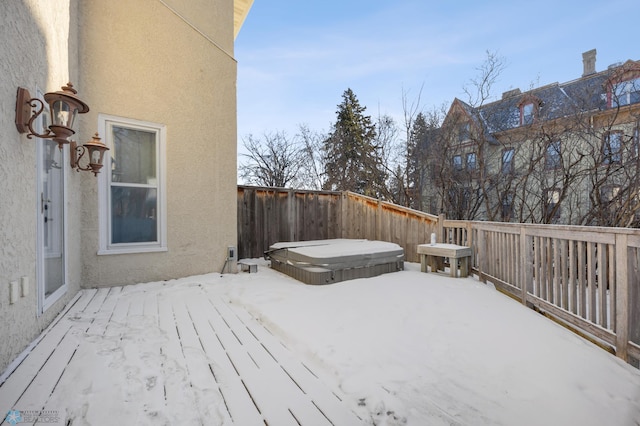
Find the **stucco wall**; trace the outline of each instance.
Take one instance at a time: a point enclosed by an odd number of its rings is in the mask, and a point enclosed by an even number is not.
[[[236,244],[236,61],[230,56],[233,52],[233,1],[223,0],[183,2],[172,0],[93,0],[81,3],[81,58],[83,95],[92,108],[90,113],[82,116],[83,126],[97,128],[99,113],[163,124],[167,130],[167,237],[168,251],[157,253],[97,255],[99,244],[98,196],[96,186],[87,182],[83,188],[82,242],[83,246],[83,285],[89,287],[106,286],[167,279],[222,270],[227,246]]]
[[[36,212],[38,199],[36,177],[36,141],[18,133],[14,124],[16,93],[18,86],[27,88],[34,97],[38,88],[44,92],[58,90],[69,81],[78,80],[77,43],[74,32],[76,0],[62,0],[49,1],[31,0],[1,1],[0,4],[0,67],[0,195],[0,375],[9,364],[51,321],[78,291],[80,270],[79,257],[80,250],[79,239],[70,236],[68,248],[68,293],[38,317],[36,281]],[[79,218],[79,198],[77,194],[80,180],[74,176],[68,176],[69,193],[67,210],[72,213],[71,217]],[[14,304],[9,304],[9,283],[26,276],[29,284],[29,293]]]

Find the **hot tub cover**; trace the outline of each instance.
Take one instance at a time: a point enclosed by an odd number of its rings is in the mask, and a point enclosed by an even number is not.
[[[342,281],[349,279],[370,277],[385,273],[403,270],[404,254],[403,248],[394,243],[361,239],[332,239],[297,242],[280,242],[272,245],[265,255],[270,258],[272,268],[280,271],[308,284],[324,284]]]

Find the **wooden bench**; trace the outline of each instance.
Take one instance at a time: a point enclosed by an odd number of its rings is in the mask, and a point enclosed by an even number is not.
[[[420,254],[421,262],[421,272],[428,272],[427,267],[430,267],[431,271],[435,272],[439,270],[444,270],[443,258],[450,258],[450,273],[451,277],[467,277],[469,273],[469,260],[472,254],[471,247],[460,246],[452,244],[445,244],[439,243],[437,244],[422,244],[417,246],[417,253]],[[458,260],[460,265],[458,268]]]

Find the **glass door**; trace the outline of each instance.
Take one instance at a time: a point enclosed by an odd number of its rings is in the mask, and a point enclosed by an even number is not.
[[[38,247],[37,277],[39,292],[39,310],[41,314],[66,291],[65,232],[65,196],[64,155],[64,151],[59,150],[57,142],[48,139],[38,139],[37,144],[38,175],[37,212],[38,223],[37,230]],[[41,122],[42,130],[47,128],[47,114],[43,112]]]

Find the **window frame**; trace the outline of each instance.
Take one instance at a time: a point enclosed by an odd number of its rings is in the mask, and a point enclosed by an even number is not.
[[[613,130],[605,133],[603,140],[601,153],[602,157],[601,164],[603,165],[622,164],[623,145],[623,132],[618,130]],[[612,142],[612,135],[616,135],[618,143],[615,153],[612,149],[611,140]]]
[[[515,148],[506,148],[502,150],[501,163],[501,173],[504,175],[510,175],[515,174]],[[506,156],[510,153],[509,158],[507,163],[505,160]]]
[[[520,105],[520,125],[529,125],[534,123],[536,114],[536,110],[535,105],[533,101],[529,102],[526,102]],[[530,111],[526,110],[530,109]]]
[[[611,107],[614,108],[621,107],[637,103],[640,96],[640,77],[633,78],[629,78],[612,85],[611,90]],[[634,95],[636,99],[631,99]]]
[[[467,121],[466,123],[463,123],[458,126],[458,142],[464,142],[470,140],[470,125]]]
[[[98,255],[156,252],[168,251],[167,244],[166,159],[166,126],[162,124],[104,114],[98,114],[98,129],[101,135],[104,135],[104,142],[109,148],[113,148],[113,127],[116,126],[155,133],[156,151],[157,199],[157,229],[156,242],[115,243],[111,242],[112,231],[111,226],[111,177],[112,161],[108,151],[105,157],[102,172],[98,176],[99,218],[99,246]]]
[[[463,170],[464,167],[463,162],[463,158],[461,154],[457,154],[452,157],[452,167],[455,172],[459,172]]]
[[[555,170],[560,168],[562,164],[562,144],[560,140],[556,140],[548,144],[545,150],[545,170]]]
[[[477,156],[476,152],[468,152],[470,153],[466,153],[465,158],[466,169],[470,172],[475,172],[477,169]],[[470,161],[470,158],[473,158],[473,161]]]

